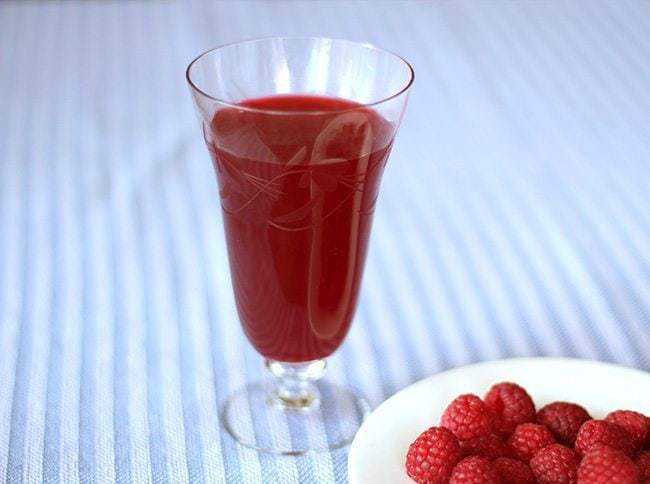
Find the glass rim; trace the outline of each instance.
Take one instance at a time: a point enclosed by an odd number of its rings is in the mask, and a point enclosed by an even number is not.
[[[394,99],[407,92],[415,81],[415,73],[413,67],[406,59],[392,51],[379,47],[371,43],[336,38],[312,36],[267,36],[240,40],[219,45],[206,50],[197,55],[188,65],[185,72],[186,80],[191,88],[203,96],[222,105],[243,111],[279,115],[294,115],[298,113],[302,115],[318,115],[343,113],[364,108],[371,108]],[[242,106],[234,102],[225,100],[209,94],[199,87],[192,79],[190,72],[193,66],[201,59],[212,52],[240,44],[257,42],[270,40],[323,40],[353,44],[370,50],[389,54],[401,61],[408,71],[408,79],[404,85],[395,92],[378,100],[367,103],[360,103],[355,107],[332,110],[304,110],[298,111],[257,108]],[[276,93],[280,94],[311,94],[309,93]]]

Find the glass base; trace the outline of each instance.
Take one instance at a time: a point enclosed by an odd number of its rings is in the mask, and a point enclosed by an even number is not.
[[[267,367],[275,377],[272,381],[251,383],[230,396],[222,408],[221,419],[226,431],[241,445],[263,452],[284,455],[299,455],[311,452],[328,451],[346,446],[351,442],[370,409],[366,400],[344,387],[324,381],[313,381],[322,375],[325,367],[324,360],[302,364],[291,364],[267,361]]]

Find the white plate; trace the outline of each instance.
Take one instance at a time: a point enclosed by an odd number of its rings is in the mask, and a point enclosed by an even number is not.
[[[350,448],[348,464],[348,476],[351,484],[363,484],[368,483],[413,484],[404,471],[404,461],[408,446],[423,430],[439,423],[440,416],[449,402],[461,393],[475,393],[482,396],[492,384],[503,381],[513,381],[522,385],[528,390],[538,407],[556,400],[574,401],[585,406],[594,417],[602,418],[611,410],[623,408],[637,410],[650,415],[650,374],[639,370],[594,361],[557,358],[521,358],[482,363],[455,369],[438,374],[418,382],[402,390],[381,404],[367,419],[359,430]]]

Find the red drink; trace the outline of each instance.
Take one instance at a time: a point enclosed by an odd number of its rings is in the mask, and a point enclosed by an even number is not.
[[[343,99],[301,95],[283,95],[243,101],[242,109],[230,108],[219,110],[204,131],[218,177],[233,285],[239,316],[248,337],[257,350],[267,358],[288,362],[302,362],[326,357],[338,348],[348,331],[357,301],[373,214],[381,177],[392,143],[394,127],[373,110]]]

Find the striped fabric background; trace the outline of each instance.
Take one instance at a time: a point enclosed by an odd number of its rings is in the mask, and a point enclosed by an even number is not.
[[[234,311],[215,183],[184,81],[184,67],[195,54],[211,46],[244,38],[280,34],[306,34],[367,40],[403,54],[416,66],[417,78],[407,115],[384,179],[358,315],[346,343],[331,361],[330,378],[356,387],[376,405],[407,384],[438,371],[476,361],[523,355],[564,355],[605,360],[650,370],[650,1],[216,1],[132,1],[0,2],[0,477],[10,483],[91,483],[345,482],[346,451],[301,458],[273,458],[238,447],[219,429],[218,406],[235,388],[262,375],[261,361],[244,338]]]

